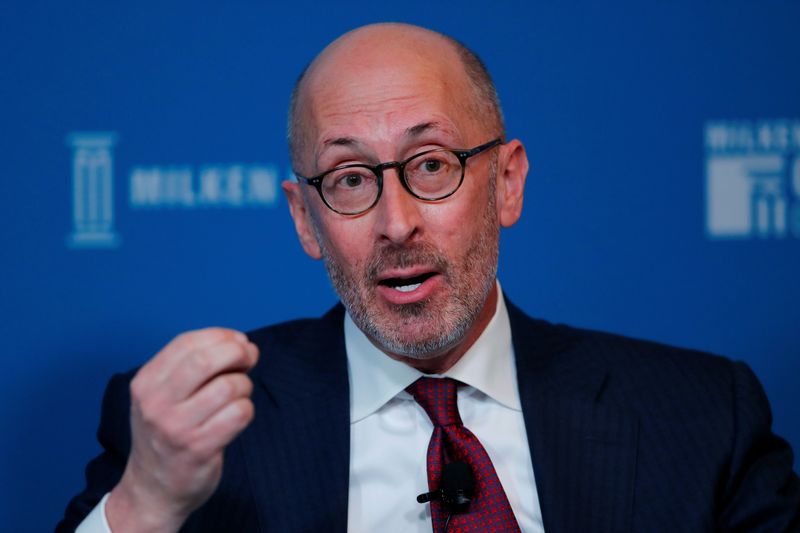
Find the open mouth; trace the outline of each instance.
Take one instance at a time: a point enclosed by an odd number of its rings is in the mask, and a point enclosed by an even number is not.
[[[400,292],[412,292],[418,288],[428,279],[436,275],[436,272],[428,272],[409,277],[397,277],[387,278],[379,281],[379,285],[381,285],[389,287]]]

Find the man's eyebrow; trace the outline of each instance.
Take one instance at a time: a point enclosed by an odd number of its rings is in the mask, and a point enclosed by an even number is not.
[[[347,147],[357,147],[361,145],[360,141],[353,137],[343,136],[339,137],[333,137],[324,139],[315,154],[315,159],[318,161],[324,153],[333,148],[338,146]]]
[[[352,146],[360,144],[358,140],[352,137],[337,137],[335,138],[325,139],[322,144],[326,147],[331,146]]]
[[[436,129],[441,129],[442,125],[438,122],[432,121],[430,122],[426,122],[415,125],[406,129],[405,134],[408,137],[416,137],[424,133],[429,130]]]

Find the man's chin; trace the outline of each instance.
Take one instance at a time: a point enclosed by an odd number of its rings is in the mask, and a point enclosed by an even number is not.
[[[391,355],[416,359],[432,359],[440,356],[449,351],[463,339],[465,333],[460,326],[450,331],[443,327],[440,317],[431,317],[425,312],[404,308],[396,320],[385,321],[369,324],[366,328],[362,328],[375,345],[384,352]]]
[[[448,343],[443,342],[443,339],[436,337],[431,337],[423,339],[417,338],[405,338],[391,337],[379,335],[372,339],[373,343],[383,352],[395,358],[405,358],[419,360],[426,360],[433,359],[442,355],[448,351],[452,346]]]

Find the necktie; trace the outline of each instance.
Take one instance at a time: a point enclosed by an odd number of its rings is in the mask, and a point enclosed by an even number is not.
[[[476,532],[519,532],[520,529],[490,458],[476,436],[463,425],[457,406],[457,387],[459,383],[449,378],[439,379],[422,377],[406,389],[424,409],[435,427],[429,444],[427,458],[427,471],[430,491],[439,490],[443,465],[453,461],[463,461],[471,467],[474,477],[475,493],[467,513],[453,515],[448,522],[447,513],[441,501],[431,501],[433,533],[443,533],[447,523],[447,533]]]

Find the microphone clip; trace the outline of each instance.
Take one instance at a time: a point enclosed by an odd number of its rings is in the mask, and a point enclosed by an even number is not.
[[[439,489],[418,495],[417,502],[424,503],[435,501],[441,501],[453,514],[466,512],[473,497],[473,481],[471,468],[465,462],[453,461],[443,467],[441,480]]]

